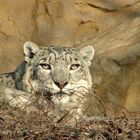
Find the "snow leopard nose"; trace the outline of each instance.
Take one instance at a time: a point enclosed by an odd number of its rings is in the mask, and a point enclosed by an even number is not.
[[[56,81],[53,82],[58,86],[56,87],[60,87],[58,88],[62,89],[69,83],[66,81],[62,82]]]

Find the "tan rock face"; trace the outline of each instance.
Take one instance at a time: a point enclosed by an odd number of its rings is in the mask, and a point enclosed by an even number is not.
[[[21,1],[15,0],[11,1],[5,0],[0,0],[0,60],[1,58],[0,64],[4,66],[0,68],[0,72],[5,72],[14,70],[19,63],[23,60],[23,56],[22,45],[26,40],[32,40],[40,45],[52,44],[68,46],[76,46],[82,43],[88,43],[87,39],[88,40],[94,38],[94,41],[89,44],[94,44],[98,54],[104,52],[106,55],[107,49],[108,50],[114,46],[115,50],[121,50],[116,48],[115,44],[119,43],[119,47],[123,43],[119,40],[126,40],[125,39],[126,34],[120,39],[121,31],[116,33],[116,32],[111,31],[124,21],[127,20],[127,23],[122,25],[122,33],[129,31],[128,28],[133,28],[134,21],[137,19],[136,23],[139,27],[139,17],[140,5],[137,0],[124,0],[119,1],[115,0],[109,1],[104,2],[104,0],[76,0],[78,1],[70,0],[52,0],[54,1],[46,0],[27,0]],[[104,35],[103,33],[108,31],[106,37],[97,39],[98,37]],[[133,40],[130,40],[131,44],[133,44]],[[122,56],[120,51],[118,56]],[[136,40],[137,36],[132,37]],[[111,52],[114,58],[115,57],[113,52]],[[126,42],[125,43],[122,45],[126,45]],[[116,30],[121,30],[120,28]]]
[[[1,0],[0,3],[0,61],[1,59],[0,64],[2,66],[0,69],[1,72],[6,72],[11,71],[15,69],[17,64],[21,63],[22,59],[23,61],[23,56],[22,45],[25,41],[32,38],[32,35],[35,29],[35,26],[32,17],[33,12],[35,3],[35,1],[30,1],[26,0],[21,2],[22,1],[15,0],[11,1],[5,0]]]

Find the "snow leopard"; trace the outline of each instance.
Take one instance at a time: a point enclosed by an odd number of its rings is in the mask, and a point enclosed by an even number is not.
[[[74,47],[69,47],[53,45],[43,47],[38,45],[31,41],[24,42],[23,48],[25,56],[25,59],[21,65],[19,65],[17,69],[13,72],[0,75],[0,84],[1,94],[0,98],[5,100],[9,101],[11,106],[18,106],[22,108],[24,106],[31,103],[30,99],[34,99],[35,95],[39,95],[43,96],[45,101],[47,100],[55,106],[61,111],[66,111],[70,112],[72,110],[78,114],[80,114],[82,106],[85,101],[87,95],[92,85],[92,79],[89,68],[92,62],[93,57],[95,52],[94,47],[90,45],[87,45],[83,47],[78,48]]]

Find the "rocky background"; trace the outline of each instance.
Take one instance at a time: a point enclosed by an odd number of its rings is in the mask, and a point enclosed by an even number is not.
[[[140,67],[140,0],[26,0],[22,1],[18,0],[0,0],[0,69],[0,73],[9,72],[15,70],[17,66],[22,62],[24,58],[22,45],[23,46],[24,41],[31,40],[42,46],[51,44],[72,47],[80,47],[89,44],[95,47],[96,52],[91,71],[93,77],[93,81],[99,95],[102,99],[109,98],[111,92],[116,99],[116,94],[120,94],[120,98],[124,99],[122,96],[125,92],[125,104],[124,106],[134,111],[140,111],[139,107],[140,105]]]
[[[140,55],[140,0],[74,0],[26,0],[22,1],[16,0],[0,0],[0,65],[3,67],[0,67],[0,72],[6,72],[13,71],[17,66],[23,59],[23,53],[22,46],[25,41],[31,40],[40,45],[56,44],[60,45],[69,46],[77,46],[87,44],[91,44],[95,46],[96,51],[96,55],[103,57],[108,57],[115,60],[119,61],[132,56]]]

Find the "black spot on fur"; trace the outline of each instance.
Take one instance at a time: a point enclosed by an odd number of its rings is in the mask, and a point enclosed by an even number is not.
[[[12,76],[15,80],[15,85],[17,89],[22,90],[23,90],[23,82],[22,82],[24,74],[25,74],[26,70],[26,64],[27,64],[24,60],[24,62],[20,64],[16,71],[12,74],[14,76]]]

